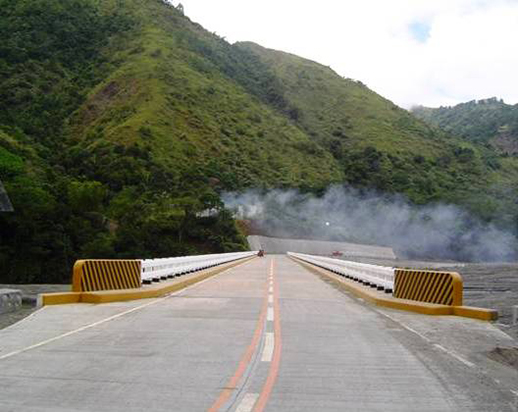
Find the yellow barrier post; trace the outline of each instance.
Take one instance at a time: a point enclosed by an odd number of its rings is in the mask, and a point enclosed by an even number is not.
[[[73,271],[72,290],[75,292],[83,292],[109,290],[132,289],[141,287],[141,262],[138,260],[78,260],[74,265]]]
[[[457,272],[443,272],[400,269],[395,269],[394,297],[404,299],[413,300],[421,302],[441,304],[451,306],[462,306],[463,300],[463,284],[462,277]]]

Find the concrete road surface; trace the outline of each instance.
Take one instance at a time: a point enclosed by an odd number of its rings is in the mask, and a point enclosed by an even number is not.
[[[487,323],[451,317],[441,319],[392,311],[379,311],[336,289],[285,256],[267,256],[236,267],[181,292],[164,298],[100,305],[83,304],[46,307],[19,323],[0,331],[0,411],[253,411],[514,411],[518,405],[518,372],[482,356],[485,349],[511,339]]]

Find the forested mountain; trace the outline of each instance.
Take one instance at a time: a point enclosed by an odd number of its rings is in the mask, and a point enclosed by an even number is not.
[[[448,132],[465,138],[471,141],[484,144],[488,143],[500,153],[512,155],[518,154],[518,105],[509,105],[494,97],[489,99],[475,100],[450,107],[430,108],[419,106],[411,110],[416,116],[432,125],[437,126]]]
[[[501,181],[501,167],[505,168],[515,175],[518,170],[518,164],[501,164],[496,154],[481,145],[473,145],[463,139],[456,138],[424,123],[386,99],[373,92],[360,82],[342,78],[329,68],[290,54],[266,49],[250,42],[237,45],[256,54],[275,76],[296,122],[313,140],[333,154],[344,174],[344,180],[353,186],[372,187],[385,191],[403,193],[416,203],[426,203],[439,200],[472,205],[476,209],[484,189],[494,181]]]
[[[320,193],[330,184],[344,182],[357,187],[372,187],[387,192],[401,192],[418,204],[441,200],[461,204],[485,219],[507,226],[515,225],[518,166],[514,159],[501,157],[489,148],[454,137],[424,123],[356,81],[340,77],[330,69],[310,61],[248,43],[232,45],[193,22],[178,9],[161,0],[0,0],[0,171],[0,176],[16,211],[0,214],[0,270],[5,281],[50,282],[67,280],[74,260],[81,257],[154,257],[212,251],[221,252],[246,248],[244,238],[219,198],[222,191],[252,188],[293,188]]]

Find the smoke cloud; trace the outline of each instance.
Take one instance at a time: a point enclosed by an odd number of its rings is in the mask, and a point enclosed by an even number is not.
[[[483,222],[456,206],[443,204],[420,206],[413,205],[404,196],[382,194],[372,191],[360,191],[349,187],[331,186],[321,198],[311,194],[302,194],[295,190],[274,190],[267,192],[252,190],[242,193],[225,193],[223,197],[226,207],[234,210],[238,218],[250,219],[259,233],[268,236],[350,242],[392,247],[400,257],[413,258],[448,259],[464,261],[508,261],[517,259],[517,240],[515,236]]]

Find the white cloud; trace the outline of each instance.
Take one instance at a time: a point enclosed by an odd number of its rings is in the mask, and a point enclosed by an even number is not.
[[[341,75],[361,80],[374,90],[405,108],[413,104],[444,105],[493,96],[502,97],[507,103],[518,103],[518,83],[515,79],[518,72],[518,54],[515,46],[518,35],[518,1],[514,0],[323,0],[319,2],[304,0],[265,0],[261,1],[239,0],[182,0],[186,14],[193,20],[233,42],[249,40],[267,47],[294,53],[330,66]],[[429,28],[427,39],[416,37],[415,27]]]

